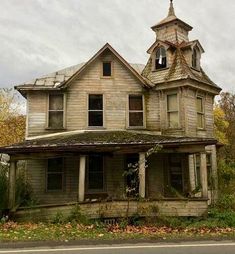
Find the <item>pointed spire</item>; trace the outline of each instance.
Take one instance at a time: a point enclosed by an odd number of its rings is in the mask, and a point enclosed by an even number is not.
[[[175,13],[173,4],[173,0],[170,0],[170,6],[169,10],[168,17],[171,16],[176,16]]]

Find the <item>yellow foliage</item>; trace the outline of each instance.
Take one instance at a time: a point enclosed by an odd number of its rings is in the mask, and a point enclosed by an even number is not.
[[[9,89],[1,89],[0,92],[0,146],[10,145],[11,144],[23,141],[25,136],[25,117],[20,111],[20,104],[16,97],[16,95]]]
[[[223,110],[217,105],[216,105],[214,109],[214,126],[215,136],[220,143],[224,144],[228,144],[228,140],[226,136],[227,128],[228,130],[229,125],[228,121],[225,120],[225,114]]]

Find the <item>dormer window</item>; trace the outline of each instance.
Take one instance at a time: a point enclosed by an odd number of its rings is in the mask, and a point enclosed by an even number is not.
[[[160,47],[157,51],[156,53],[155,68],[156,70],[160,69],[168,67],[167,66],[167,64],[166,51],[164,47]]]

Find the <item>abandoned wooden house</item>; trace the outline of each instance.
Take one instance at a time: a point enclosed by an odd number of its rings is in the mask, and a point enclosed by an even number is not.
[[[19,217],[28,212],[42,216],[50,214],[56,211],[70,209],[73,204],[79,204],[81,211],[92,218],[102,217],[107,218],[121,217],[126,214],[127,206],[130,214],[149,215],[161,214],[175,216],[199,216],[207,212],[208,205],[217,195],[217,172],[216,151],[217,141],[214,137],[213,124],[213,99],[222,90],[210,80],[201,67],[200,60],[204,49],[198,40],[190,41],[188,35],[192,27],[177,17],[171,0],[168,17],[151,27],[157,38],[147,51],[149,58],[146,65],[130,64],[107,43],[87,62],[53,73],[15,87],[27,100],[27,117],[26,138],[24,142],[0,148],[0,152],[10,154],[10,179],[9,206]],[[37,205],[29,208],[16,207],[15,194],[16,165],[18,160],[26,160],[26,180],[31,184]],[[134,166],[137,170],[128,170]]]

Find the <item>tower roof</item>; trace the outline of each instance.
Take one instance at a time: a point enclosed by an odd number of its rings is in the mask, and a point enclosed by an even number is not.
[[[173,2],[173,0],[170,0],[170,4],[169,11],[167,17],[155,25],[151,27],[154,31],[157,28],[159,28],[167,24],[178,21],[180,23],[187,29],[185,30],[191,31],[192,29],[192,27],[177,17],[175,13]]]

